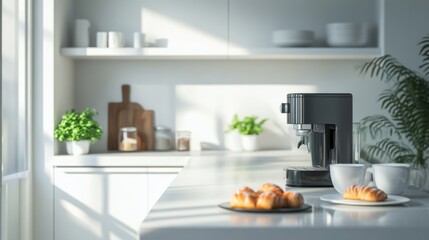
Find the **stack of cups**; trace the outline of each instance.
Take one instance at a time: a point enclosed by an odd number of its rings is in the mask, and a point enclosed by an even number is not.
[[[123,33],[121,32],[108,32],[108,47],[111,48],[119,48],[124,47],[124,40]]]
[[[103,48],[107,48],[108,46],[108,36],[107,32],[97,32],[96,39],[96,47]]]
[[[119,48],[124,47],[125,43],[124,37],[122,32],[116,32],[112,31],[110,32],[97,32],[96,41],[96,47],[103,48]],[[134,32],[133,39],[133,47],[136,48],[140,48],[144,47],[145,38],[145,34],[143,33],[138,32]]]

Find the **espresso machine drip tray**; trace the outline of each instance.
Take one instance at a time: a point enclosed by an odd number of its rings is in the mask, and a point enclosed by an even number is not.
[[[328,168],[308,166],[301,166],[299,167],[288,167],[283,169],[285,172],[286,185],[293,187],[332,187],[332,184]]]

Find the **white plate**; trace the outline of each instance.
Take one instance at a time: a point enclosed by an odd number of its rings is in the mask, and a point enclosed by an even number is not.
[[[319,198],[323,201],[324,201],[332,203],[349,205],[364,206],[379,206],[396,205],[405,203],[410,201],[410,199],[405,197],[393,195],[388,195],[388,199],[382,202],[371,202],[355,200],[351,200],[345,199],[339,194],[328,194],[330,195],[325,195]]]

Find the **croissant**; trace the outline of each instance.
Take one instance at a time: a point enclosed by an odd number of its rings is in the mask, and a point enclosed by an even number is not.
[[[360,200],[372,202],[379,202],[384,201],[388,198],[386,193],[379,189],[375,187],[364,186],[362,185],[358,186],[356,185],[352,185],[346,189],[343,195],[344,199],[356,200]]]
[[[258,192],[259,194],[267,192],[272,193],[273,193],[280,196],[283,195],[284,190],[283,192],[282,188],[277,185],[270,183],[264,183],[260,188]]]
[[[264,183],[256,193],[251,187],[245,186],[240,189],[234,194],[230,200],[230,205],[232,208],[253,209],[265,209],[267,210],[281,208],[297,208],[301,207],[304,201],[302,194],[298,193],[290,192],[285,192],[278,186],[274,184],[268,183]]]
[[[241,191],[239,191],[235,193],[231,199],[230,202],[231,207],[236,208],[251,209],[255,209],[256,207],[257,196],[254,195],[247,192]]]
[[[251,195],[253,195],[257,197],[258,194],[251,188],[247,186],[242,187],[239,191],[238,189],[238,192],[243,192],[247,193]]]
[[[261,209],[265,209],[269,210],[272,209],[281,208],[288,204],[287,203],[284,199],[284,198],[280,196],[273,193],[267,192],[263,192],[265,193],[260,194],[257,200],[256,207],[256,208]]]
[[[282,196],[284,200],[288,203],[283,207],[294,208],[299,208],[303,205],[304,201],[304,199],[301,193],[289,192],[284,192]]]

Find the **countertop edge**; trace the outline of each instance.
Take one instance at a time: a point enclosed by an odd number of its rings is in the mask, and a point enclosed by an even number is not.
[[[272,150],[268,151],[241,152],[227,151],[203,151],[181,152],[174,151],[164,152],[133,152],[127,153],[121,152],[93,153],[85,155],[54,155],[52,161],[52,166],[55,167],[181,167],[185,167],[188,163],[190,159],[195,157],[202,158],[233,157],[255,157],[278,156],[282,155],[287,156],[305,156],[304,152],[289,150]]]

